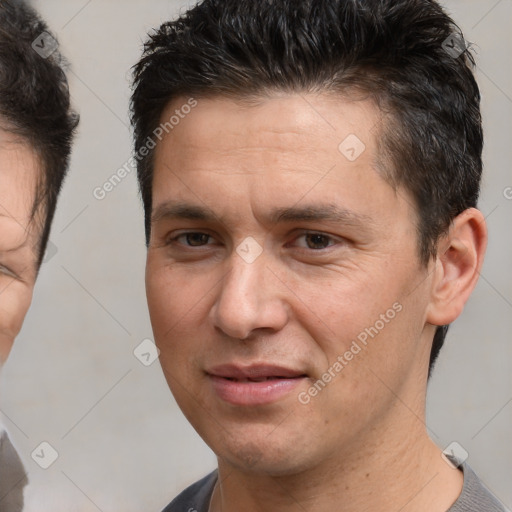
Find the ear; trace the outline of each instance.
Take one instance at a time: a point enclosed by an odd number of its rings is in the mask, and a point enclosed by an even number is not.
[[[427,322],[434,325],[446,325],[451,323],[458,317],[475,286],[481,271],[487,242],[487,230],[485,220],[482,213],[474,208],[469,208],[456,217],[452,223],[447,234],[440,239],[436,259],[434,263],[434,278],[432,282],[431,298],[427,311]]]

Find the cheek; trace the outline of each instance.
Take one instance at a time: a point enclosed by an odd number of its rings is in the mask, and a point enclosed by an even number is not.
[[[293,307],[295,319],[306,329],[330,357],[336,356],[348,348],[352,340],[367,327],[371,326],[396,300],[396,294],[387,286],[376,285],[371,273],[364,269],[337,269],[327,273],[323,272],[315,276],[291,275],[282,277],[291,292],[288,297]]]
[[[174,390],[173,379],[177,379],[181,382],[195,380],[198,365],[193,362],[200,352],[205,350],[204,341],[207,337],[206,328],[211,299],[209,293],[215,285],[215,280],[211,280],[208,276],[191,276],[190,271],[184,271],[177,267],[173,269],[168,266],[155,266],[149,260],[146,277],[146,289],[150,316],[156,344],[160,351],[160,361],[170,386]]]
[[[201,309],[201,303],[207,294],[209,289],[207,283],[187,272],[177,269],[173,270],[171,266],[158,266],[148,262],[146,277],[146,290],[149,310],[155,334],[165,338],[172,337],[173,331],[183,324],[190,325],[191,318],[196,317]]]
[[[330,369],[335,376],[334,380],[342,385],[345,393],[355,397],[365,393],[365,384],[376,379],[368,379],[368,368],[381,377],[392,381],[408,373],[408,367],[418,355],[425,305],[421,286],[411,293],[411,281],[408,277],[406,268],[388,268],[385,272],[378,266],[373,273],[367,268],[345,272],[331,273],[327,279],[299,278],[294,282],[287,280],[297,299],[294,304],[294,317],[315,342],[316,360],[320,364],[317,370],[322,373]],[[333,370],[334,362],[339,362]]]
[[[321,348],[327,356],[328,362],[320,379],[329,381],[324,390],[318,393],[313,406],[331,419],[348,424],[363,426],[369,422],[372,417],[384,416],[395,401],[395,394],[400,394],[406,382],[415,375],[420,375],[424,356],[422,332],[422,304],[408,297],[393,301],[399,294],[383,294],[380,306],[376,303],[367,309],[360,305],[354,310],[340,311],[336,320],[331,321],[329,331],[324,330],[325,336],[321,342]]]
[[[167,383],[176,401],[184,414],[192,424],[197,423],[197,404],[202,402],[202,380],[204,376],[198,368],[197,359],[205,349],[204,341],[206,337],[204,329],[209,307],[207,294],[210,288],[204,284],[204,280],[190,277],[189,273],[166,267],[157,267],[148,262],[146,277],[146,289],[149,309],[155,342],[160,351],[160,363]]]
[[[25,284],[15,281],[11,281],[5,285],[2,283],[0,290],[0,361],[4,362],[10,351],[15,338],[21,329],[26,314],[30,305],[32,294],[32,288],[28,288]]]

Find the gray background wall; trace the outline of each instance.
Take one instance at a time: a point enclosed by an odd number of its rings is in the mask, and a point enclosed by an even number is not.
[[[33,2],[59,36],[61,48],[73,65],[70,77],[73,100],[82,117],[70,174],[63,192],[51,237],[55,250],[42,269],[31,310],[1,377],[1,419],[8,428],[25,463],[31,483],[27,493],[27,511],[80,511],[127,512],[160,510],[179,490],[214,467],[215,458],[182,416],[168,390],[157,362],[147,368],[134,357],[133,350],[143,339],[152,337],[145,300],[143,218],[137,195],[135,174],[131,173],[101,201],[94,198],[93,191],[125,164],[131,153],[127,113],[130,66],[137,60],[146,31],[172,17],[188,4],[182,1],[88,0],[38,0]],[[457,440],[469,453],[469,461],[499,498],[511,507],[512,429],[512,238],[510,231],[512,197],[512,154],[512,82],[510,58],[512,47],[512,2],[508,0],[456,0],[444,2],[476,49],[486,131],[485,176],[480,206],[489,223],[490,245],[481,279],[460,320],[453,326],[429,388],[428,425],[440,447]],[[60,456],[44,471],[29,455],[43,440],[51,444]]]

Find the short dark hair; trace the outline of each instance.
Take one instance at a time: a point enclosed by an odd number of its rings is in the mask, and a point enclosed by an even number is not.
[[[138,152],[159,124],[162,113],[170,101],[181,95],[247,97],[281,91],[298,93],[332,91],[347,95],[362,93],[375,101],[384,115],[377,157],[380,169],[394,187],[402,186],[412,194],[418,214],[418,249],[421,262],[426,265],[436,253],[438,240],[458,214],[477,203],[481,178],[483,137],[480,110],[480,93],[473,75],[474,59],[465,44],[461,31],[435,0],[204,0],[174,21],[165,23],[148,37],[141,60],[134,67],[134,88],[130,105],[138,164],[138,179],[144,205],[146,237],[149,242],[152,200],[153,151],[141,158]],[[430,360],[429,376],[443,342],[448,326],[439,326],[435,333]]]
[[[67,80],[63,68],[64,61],[58,50],[49,46],[58,44],[46,24],[33,9],[20,0],[5,0],[0,3],[0,129],[16,135],[34,149],[41,163],[42,171],[38,179],[32,214],[33,220],[38,212],[43,212],[43,224],[37,248],[37,268],[41,264],[47,243],[59,193],[68,168],[73,134],[78,122],[78,117],[70,108],[70,98]],[[36,52],[37,48],[53,49],[51,55]]]

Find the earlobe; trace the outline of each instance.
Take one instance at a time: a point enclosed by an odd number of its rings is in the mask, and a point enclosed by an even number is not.
[[[482,267],[487,241],[487,230],[485,220],[481,212],[474,208],[469,208],[456,217],[453,221],[447,234],[440,239],[435,263],[430,302],[427,313],[427,322],[436,325],[448,325],[458,317],[475,286]]]

